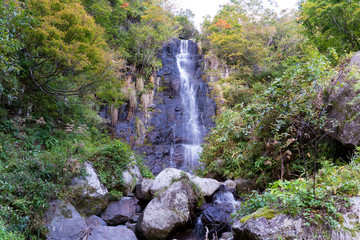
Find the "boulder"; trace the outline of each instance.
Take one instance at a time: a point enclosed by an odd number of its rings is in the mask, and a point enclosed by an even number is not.
[[[47,240],[75,240],[80,239],[83,235],[88,229],[87,225],[81,216],[76,210],[73,205],[64,202],[60,200],[57,200],[50,202],[50,207],[45,214],[45,225],[49,231],[47,235]]]
[[[122,177],[123,183],[121,185],[120,189],[123,193],[126,197],[127,196],[131,193],[132,193],[137,183],[137,179],[127,170],[122,173]]]
[[[100,215],[103,220],[109,225],[113,226],[116,225],[123,224],[130,220],[132,216],[136,213],[136,209],[138,201],[136,198],[130,197],[124,197],[119,200],[120,201],[116,201],[110,202],[110,203],[104,212]]]
[[[344,213],[342,216],[344,221],[342,224],[344,230],[339,230],[333,231],[331,235],[331,239],[337,240],[348,239],[346,240],[351,240],[360,239],[360,232],[358,227],[360,224],[360,197],[353,197],[349,199],[352,205],[352,206],[349,212]]]
[[[161,240],[166,239],[172,232],[178,228],[185,226],[190,219],[190,213],[191,201],[193,193],[189,191],[189,187],[181,181],[174,183],[164,192],[151,201],[147,206],[139,219],[137,226],[137,230],[148,240]]]
[[[76,177],[72,182],[74,192],[74,196],[71,200],[71,202],[76,208],[80,213],[86,216],[96,215],[100,213],[107,205],[109,201],[109,196],[108,191],[100,181],[97,174],[94,169],[90,163],[86,162],[85,165],[85,170],[88,175],[84,178]]]
[[[134,161],[131,162],[130,167],[130,168],[122,173],[122,177],[123,183],[120,187],[119,185],[120,190],[124,193],[125,196],[129,196],[135,189],[135,187],[141,180],[143,178],[139,168],[134,159]]]
[[[248,179],[242,179],[240,178],[233,181],[236,183],[236,191],[240,193],[247,193],[251,191],[256,189],[256,184],[252,181]]]
[[[100,217],[94,215],[89,217],[85,220],[85,221],[87,225],[91,227],[100,226],[107,226],[106,222],[101,219]]]
[[[249,219],[244,223],[238,220],[236,220],[232,227],[233,232],[234,236],[234,240],[240,240],[245,239],[252,240],[279,239],[279,237],[286,239],[294,239],[301,235],[303,230],[302,227],[303,220],[300,218],[292,218],[289,216],[282,214],[280,214],[271,219],[268,219],[264,217],[254,218]]]
[[[220,187],[220,183],[217,180],[208,178],[202,178],[195,176],[190,176],[190,180],[197,186],[201,189],[201,194],[204,196],[210,196]]]
[[[162,192],[170,186],[176,180],[181,178],[182,174],[186,174],[185,172],[174,168],[166,168],[158,174],[153,182],[150,187],[151,194],[154,196],[156,193],[160,193]]]
[[[202,178],[198,177],[177,169],[172,168],[169,168],[165,169],[157,176],[153,182],[150,187],[150,191],[152,195],[155,195],[158,191],[158,193],[162,192],[166,189],[174,182],[178,180],[182,177],[184,176],[186,177],[198,187],[201,189],[201,194],[204,196],[210,196],[219,188],[220,184],[217,180],[208,178]]]
[[[135,194],[138,199],[143,200],[150,200],[152,199],[152,195],[150,190],[150,186],[153,184],[154,180],[150,179],[143,178],[140,183],[136,185],[136,189]]]
[[[328,116],[329,118],[329,127],[330,131],[331,131],[329,135],[339,141],[344,145],[354,147],[360,144],[360,117],[358,114],[360,111],[360,104],[359,99],[356,99],[360,91],[355,89],[355,84],[359,81],[354,77],[349,77],[349,73],[351,68],[355,71],[360,72],[360,51],[352,57],[350,62],[346,70],[340,75],[334,79],[339,82],[335,85],[341,87],[337,89],[330,95],[330,100],[333,100],[331,110],[330,108]]]
[[[232,227],[235,240],[245,239],[254,240],[277,239],[281,238],[284,239],[314,239],[315,236],[323,236],[316,239],[349,240],[353,240],[360,239],[360,232],[358,229],[360,222],[360,197],[354,197],[350,199],[352,206],[350,211],[343,213],[342,218],[343,219],[342,228],[338,228],[327,232],[326,227],[322,228],[324,232],[319,232],[322,227],[314,226],[307,227],[303,224],[305,220],[299,217],[291,217],[287,215],[277,213],[273,210],[266,207],[258,210],[254,213],[245,217],[240,220],[236,220]]]
[[[234,207],[232,203],[224,202],[225,203],[220,203],[213,206],[207,207],[203,212],[201,216],[201,219],[204,226],[208,227],[210,236],[215,232],[219,235],[221,235],[221,233],[226,232],[231,230],[230,221],[231,223],[231,214],[235,211]]]
[[[137,238],[133,231],[125,227],[117,227],[101,226],[97,226],[92,229],[91,233],[88,237],[87,239],[90,240],[120,240],[118,239],[125,240],[137,240]]]

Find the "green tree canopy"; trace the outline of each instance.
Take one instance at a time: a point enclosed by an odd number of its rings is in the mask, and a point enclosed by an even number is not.
[[[360,1],[334,0],[305,0],[301,6],[301,20],[306,28],[306,32],[308,36],[319,49],[321,52],[325,52],[329,48],[333,48],[340,53],[360,50]]]

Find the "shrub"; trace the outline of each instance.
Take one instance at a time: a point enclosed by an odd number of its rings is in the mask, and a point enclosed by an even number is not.
[[[18,233],[17,232],[9,231],[6,226],[4,222],[0,219],[0,239],[5,240],[25,240],[25,237]]]
[[[123,183],[122,174],[125,170],[127,170],[132,160],[132,152],[128,144],[120,142],[119,140],[115,140],[107,143],[104,148],[94,155],[92,159],[95,167],[99,175],[100,181],[109,189],[110,199],[116,200],[121,196],[121,191]]]
[[[277,181],[271,184],[269,188],[261,194],[254,192],[246,197],[246,201],[242,205],[242,209],[236,216],[244,216],[252,213],[261,208],[268,206],[281,212],[294,216],[298,215],[304,218],[309,226],[310,224],[321,225],[325,224],[329,228],[335,228],[339,227],[343,220],[339,211],[339,206],[350,207],[349,196],[355,196],[359,194],[360,190],[360,177],[358,173],[360,168],[358,153],[356,153],[351,162],[345,166],[336,166],[327,161],[323,161],[323,167],[319,170],[319,174],[315,190],[315,197],[312,189],[313,183],[312,179],[308,181],[302,178],[291,181]]]
[[[265,187],[267,183],[279,179],[290,179],[314,170],[310,162],[319,162],[324,159],[331,159],[331,148],[325,138],[319,144],[319,140],[326,131],[326,109],[331,103],[328,97],[328,93],[331,89],[330,81],[336,73],[328,60],[320,54],[315,51],[309,54],[309,59],[300,61],[295,65],[287,70],[284,75],[271,83],[266,91],[257,94],[247,106],[240,104],[231,110],[227,110],[217,118],[217,125],[206,139],[208,143],[204,145],[204,149],[201,159],[205,167],[202,174],[222,179],[240,177],[255,178],[260,186]]]

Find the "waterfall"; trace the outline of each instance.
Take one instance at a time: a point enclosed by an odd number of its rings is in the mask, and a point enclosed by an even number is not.
[[[197,240],[203,240],[205,237],[206,231],[201,219],[201,216],[196,219],[196,224],[194,229],[191,235]]]
[[[184,163],[182,168],[189,171],[193,170],[200,165],[198,161],[199,155],[202,150],[201,145],[203,137],[204,126],[200,125],[199,120],[199,112],[198,107],[196,101],[196,88],[198,86],[191,81],[194,79],[190,74],[190,70],[194,67],[195,63],[192,59],[189,50],[189,40],[181,40],[180,45],[180,53],[176,55],[176,60],[178,71],[179,69],[181,83],[180,94],[183,116],[183,129],[185,138],[184,143],[186,144],[182,144],[184,156]]]

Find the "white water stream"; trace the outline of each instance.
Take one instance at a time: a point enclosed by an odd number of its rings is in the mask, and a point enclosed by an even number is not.
[[[199,112],[196,101],[196,90],[194,84],[191,83],[193,79],[189,72],[192,66],[194,66],[194,61],[191,57],[191,54],[189,52],[189,40],[181,40],[180,47],[180,53],[176,55],[177,66],[180,74],[181,84],[180,94],[182,107],[183,111],[183,127],[186,144],[182,145],[184,149],[184,161],[183,168],[190,171],[194,169],[199,166],[199,161],[198,163],[199,155],[202,150],[201,145],[203,136],[202,132],[204,127],[199,124]]]

